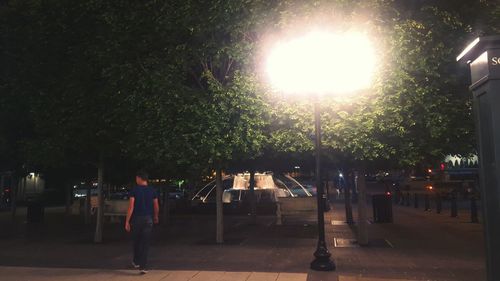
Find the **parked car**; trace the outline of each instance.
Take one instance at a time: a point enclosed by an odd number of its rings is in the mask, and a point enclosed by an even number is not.
[[[76,198],[85,198],[87,195],[87,190],[89,189],[74,189],[73,193],[73,197]],[[98,192],[97,188],[93,188],[89,190],[91,191],[91,196],[97,196],[98,194]]]
[[[171,186],[167,186],[160,189],[164,192],[166,187],[168,194],[168,198],[171,200],[177,200],[184,199],[185,195],[184,191],[179,188],[179,187],[173,185]]]
[[[114,192],[110,194],[110,200],[128,200],[129,198],[129,191],[125,190],[121,190],[121,191]]]

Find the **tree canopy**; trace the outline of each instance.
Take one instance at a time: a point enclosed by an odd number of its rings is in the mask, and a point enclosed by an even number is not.
[[[342,1],[149,1],[138,3],[87,1],[8,1],[0,6],[1,44],[0,151],[4,170],[27,162],[44,167],[60,167],[72,163],[93,163],[103,156],[109,163],[127,161],[133,165],[154,167],[167,176],[197,174],[217,163],[229,163],[280,152],[302,153],[312,150],[312,105],[307,99],[295,100],[282,98],[263,83],[262,64],[269,39],[301,33],[311,26],[329,26],[338,31],[346,31],[354,26],[371,34],[379,49],[380,62],[378,75],[372,87],[354,98],[326,98],[322,103],[325,147],[329,152],[342,153],[347,158],[371,161],[385,159],[395,166],[437,161],[445,154],[469,154],[474,152],[474,144],[470,97],[466,85],[466,72],[453,59],[473,36],[499,33],[499,8],[489,1]]]
[[[372,87],[356,95],[342,99],[331,98],[323,100],[323,128],[326,147],[343,153],[354,159],[374,161],[383,159],[389,166],[410,166],[420,163],[434,163],[443,159],[446,154],[468,155],[475,152],[474,135],[472,120],[471,98],[467,88],[467,71],[453,60],[473,34],[484,34],[487,30],[480,31],[476,26],[482,26],[476,18],[484,16],[486,22],[491,21],[487,15],[488,3],[478,1],[474,3],[475,9],[470,9],[470,2],[425,1],[402,3],[386,1],[371,1],[352,4],[356,1],[349,1],[347,16],[345,2],[339,1],[330,5],[332,11],[341,10],[343,24],[347,26],[361,25],[368,29],[377,43],[379,59],[378,75]],[[292,151],[313,149],[309,137],[313,128],[310,102],[301,100],[288,107],[286,111],[278,110],[279,118],[274,118],[277,128],[273,131],[278,147]],[[306,10],[320,9],[323,14],[329,5],[316,3],[313,8],[306,4]],[[319,19],[306,19],[314,24]],[[282,101],[276,106],[282,109]],[[372,7],[367,14],[367,6]]]

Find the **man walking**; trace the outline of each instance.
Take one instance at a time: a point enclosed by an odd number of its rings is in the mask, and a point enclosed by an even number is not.
[[[139,269],[141,274],[147,273],[147,259],[149,247],[153,224],[157,224],[158,222],[159,208],[158,197],[154,189],[148,185],[148,174],[142,170],[136,173],[136,180],[137,186],[130,191],[129,198],[129,205],[126,218],[125,229],[128,232],[132,231],[133,243],[133,256],[132,267]]]

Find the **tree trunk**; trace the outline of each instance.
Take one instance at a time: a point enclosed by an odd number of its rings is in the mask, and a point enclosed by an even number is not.
[[[170,206],[168,198],[169,198],[169,192],[168,187],[166,187],[164,188],[163,197],[163,207],[162,222],[167,225],[170,219],[170,211],[169,213]]]
[[[217,165],[216,172],[216,243],[221,244],[224,242],[223,237],[223,204],[222,199],[223,189],[222,174],[222,170],[219,165],[218,167]]]
[[[250,190],[250,212],[251,218],[250,223],[252,224],[256,224],[257,219],[256,208],[255,186],[255,171],[253,168],[250,172],[249,186]]]
[[[66,183],[65,188],[65,215],[67,216],[71,215],[71,205],[72,191],[72,187],[70,183]]]
[[[344,198],[345,208],[346,223],[351,224],[353,223],[352,211],[351,198],[351,192],[350,194],[351,188],[351,178],[350,180],[351,174],[347,174],[345,177],[346,181]]]
[[[6,186],[5,185],[5,179],[6,175],[0,175],[0,192],[4,192],[3,191]],[[11,202],[12,200],[12,187],[9,186],[9,187],[11,191],[10,190]],[[3,203],[5,202],[0,202],[0,207]],[[2,197],[0,197],[0,199],[6,200]]]
[[[91,187],[90,187],[86,189],[85,207],[85,214],[84,218],[85,220],[85,224],[87,225],[91,223]]]
[[[104,167],[103,158],[101,154],[101,156],[98,165],[98,206],[97,213],[96,228],[95,232],[94,241],[96,243],[102,243],[103,223],[104,204],[103,195],[103,179]]]
[[[106,192],[108,200],[111,198],[111,184],[107,183],[109,184],[106,184]]]
[[[17,204],[18,190],[18,186],[19,182],[15,176],[14,173],[11,177],[11,214],[12,220],[15,220],[16,215],[17,211]]]
[[[366,211],[367,213],[366,200],[366,192],[365,173],[364,169],[360,169],[357,173],[357,185],[359,194],[358,207],[358,244],[364,246],[368,245],[369,241],[368,242],[367,225],[367,216]]]

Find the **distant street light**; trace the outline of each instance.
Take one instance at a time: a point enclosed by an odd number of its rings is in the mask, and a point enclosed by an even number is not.
[[[318,213],[318,228],[319,234],[317,248],[314,254],[315,258],[311,263],[311,269],[325,271],[335,270],[335,265],[327,248],[325,240],[324,217],[324,192],[321,177],[320,155],[321,149],[320,99],[321,95],[343,94],[369,87],[375,68],[375,54],[370,40],[364,35],[360,33],[333,33],[322,31],[313,31],[301,37],[287,41],[277,43],[270,53],[267,62],[267,70],[270,80],[274,87],[286,93],[293,94],[308,94],[313,95],[314,101],[315,131],[316,177]]]

